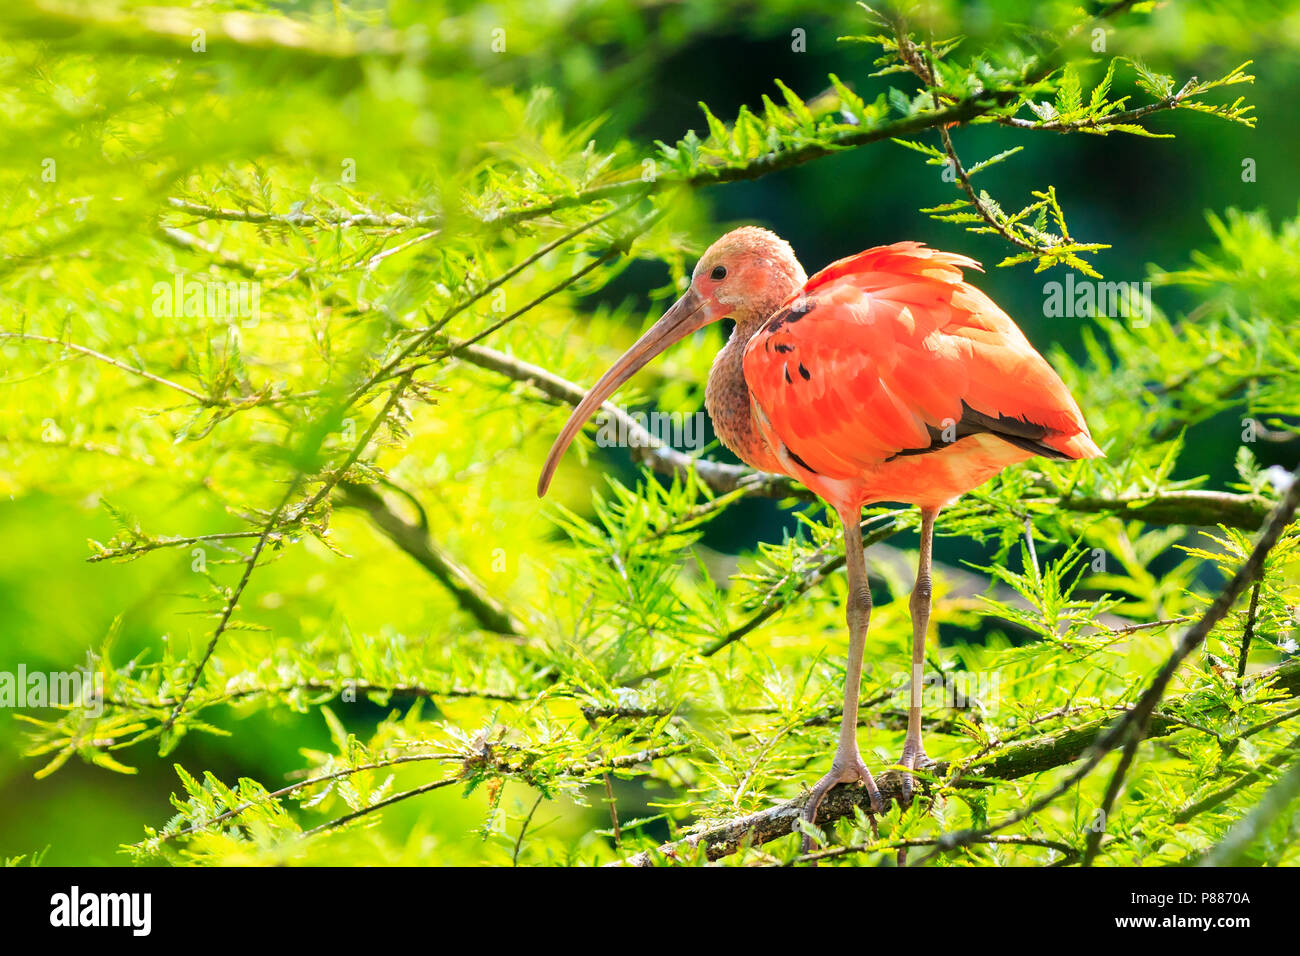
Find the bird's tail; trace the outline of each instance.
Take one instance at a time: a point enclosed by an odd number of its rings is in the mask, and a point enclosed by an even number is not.
[[[1071,459],[1104,458],[1105,454],[1086,431],[1080,431],[1070,435],[1053,436],[1044,440],[1049,445]]]

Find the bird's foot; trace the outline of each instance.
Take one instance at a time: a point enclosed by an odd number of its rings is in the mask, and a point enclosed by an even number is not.
[[[814,825],[819,807],[830,790],[842,783],[861,782],[867,791],[870,803],[870,813],[882,813],[886,805],[871,773],[858,754],[854,754],[852,760],[841,764],[838,755],[832,769],[814,785],[802,809],[801,820]],[[805,831],[801,844],[801,853],[808,853],[812,848],[812,837]],[[876,828],[874,817],[870,817],[872,829]]]
[[[905,808],[909,807],[912,801],[915,789],[915,780],[914,773],[918,768],[923,769],[933,765],[934,761],[929,758],[920,742],[907,741],[898,764],[906,769],[900,773],[900,787],[899,802],[901,807]]]
[[[905,768],[900,774],[898,803],[903,810],[911,806],[915,788],[914,770],[923,769],[933,765],[934,761],[929,758],[920,742],[906,741],[903,753],[898,763]],[[904,846],[897,851],[897,865],[904,868],[907,864],[907,850]]]

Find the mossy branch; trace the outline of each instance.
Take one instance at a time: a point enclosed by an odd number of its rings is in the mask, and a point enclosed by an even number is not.
[[[980,788],[1068,766],[1088,752],[1115,725],[1115,718],[1106,716],[1009,745],[963,767],[955,787]],[[701,853],[715,860],[746,847],[760,845],[793,833],[803,807],[804,796],[757,813],[711,825],[689,836],[611,865],[648,866]],[[859,785],[835,787],[826,797],[817,815],[820,827],[870,808],[866,790]],[[1300,697],[1300,661],[1293,661],[1252,678],[1261,686],[1267,684],[1276,694],[1290,698]],[[1210,692],[1194,692],[1169,700],[1165,710],[1212,710],[1223,707]],[[1149,739],[1189,730],[1186,722],[1160,713],[1153,715],[1146,735]],[[901,778],[892,770],[877,777],[878,787],[887,801],[896,801],[901,795]],[[940,761],[928,769],[926,776],[939,782],[958,768],[955,764]]]

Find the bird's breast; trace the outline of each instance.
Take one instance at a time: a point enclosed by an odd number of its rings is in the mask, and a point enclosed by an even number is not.
[[[743,362],[745,340],[734,334],[715,359],[706,386],[705,405],[717,436],[721,443],[751,467],[764,471],[780,473],[785,471],[762,436],[753,417],[749,387],[744,377]]]

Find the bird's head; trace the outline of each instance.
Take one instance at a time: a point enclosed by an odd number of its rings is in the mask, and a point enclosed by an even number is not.
[[[562,455],[586,422],[632,376],[665,349],[695,331],[723,317],[734,317],[739,331],[747,337],[807,280],[788,243],[766,229],[749,226],[732,230],[714,242],[697,263],[688,289],[643,336],[601,377],[574,410],[550,450],[538,483],[538,496],[544,496]]]

